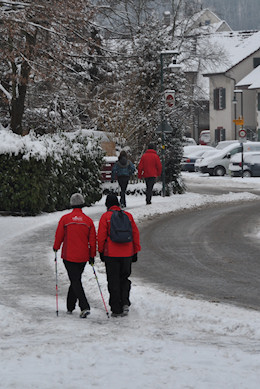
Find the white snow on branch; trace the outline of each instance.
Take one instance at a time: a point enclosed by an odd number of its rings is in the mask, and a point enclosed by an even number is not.
[[[12,95],[4,88],[2,84],[0,84],[0,90],[4,93],[7,98],[10,103],[12,99]]]

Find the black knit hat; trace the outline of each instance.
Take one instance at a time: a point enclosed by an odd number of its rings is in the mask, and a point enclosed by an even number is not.
[[[108,209],[113,206],[115,206],[113,205],[119,206],[119,202],[117,196],[114,194],[108,194],[106,200],[105,204]]]

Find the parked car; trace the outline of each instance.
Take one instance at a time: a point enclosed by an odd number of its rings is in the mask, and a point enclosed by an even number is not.
[[[195,140],[195,139],[189,137],[183,136],[182,140],[182,144],[184,147],[187,146],[197,145],[196,141]]]
[[[237,143],[235,144],[241,143],[237,140],[225,140],[227,141],[222,141],[218,142],[217,146],[216,144],[216,149],[221,150],[230,145],[231,144]]]
[[[198,146],[200,145],[193,147],[192,146],[188,146],[184,147],[183,157],[181,163],[181,170],[183,171],[194,172],[195,170],[195,166],[194,166],[197,159],[204,156],[205,155],[210,155],[210,153],[216,149],[210,146]]]
[[[105,162],[101,170],[101,178],[102,182],[112,181],[111,180],[112,174],[112,170],[113,166],[118,159],[118,157],[114,156],[105,156],[104,158]]]
[[[250,176],[259,177],[260,175],[260,152],[247,152],[243,153],[243,177],[252,177]],[[242,176],[242,153],[236,153],[230,160],[229,169],[230,175],[234,177],[238,177]]]
[[[200,133],[199,140],[199,144],[202,145],[210,145],[211,141],[210,134],[210,130],[202,130]]]
[[[242,147],[240,143],[233,143],[221,150],[206,158],[202,158],[196,161],[195,165],[195,169],[203,173],[207,173],[212,176],[222,176],[228,173],[229,165],[231,156],[242,151]],[[243,144],[244,152],[255,151],[260,151],[260,142],[246,142]]]

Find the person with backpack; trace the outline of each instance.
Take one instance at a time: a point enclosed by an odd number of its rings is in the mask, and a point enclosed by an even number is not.
[[[139,232],[133,217],[130,213],[121,210],[117,196],[113,194],[108,194],[105,204],[108,210],[101,217],[98,228],[98,250],[100,254],[101,261],[105,263],[107,277],[109,296],[109,303],[112,312],[111,317],[124,316],[128,314],[130,305],[130,296],[131,282],[129,278],[131,274],[131,268],[132,262],[137,262],[137,253],[141,250]]]
[[[77,299],[81,310],[80,318],[86,318],[90,313],[90,306],[83,288],[81,279],[86,263],[89,262],[89,264],[94,265],[94,258],[96,254],[96,231],[92,219],[83,213],[82,208],[85,202],[83,196],[79,193],[74,193],[70,199],[70,204],[73,209],[71,212],[61,217],[56,232],[53,248],[54,252],[58,251],[62,243],[62,251],[61,255],[70,280],[70,284],[67,295],[67,313],[72,314],[76,307]]]
[[[153,187],[155,183],[156,178],[160,176],[162,171],[162,164],[153,144],[149,144],[147,151],[143,155],[138,166],[138,178],[140,179],[144,178],[146,185],[146,204],[149,205],[151,204],[152,195]]]
[[[136,170],[134,164],[128,159],[127,154],[124,150],[122,151],[121,151],[117,162],[113,165],[112,172],[112,181],[114,181],[116,177],[117,177],[121,192],[120,193],[120,205],[122,208],[126,207],[126,198],[125,194],[130,177],[135,171]]]

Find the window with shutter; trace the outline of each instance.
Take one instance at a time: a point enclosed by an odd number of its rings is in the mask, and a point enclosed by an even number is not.
[[[215,88],[213,92],[213,99],[214,109],[217,110],[222,110],[226,108],[226,89],[224,88]]]
[[[260,64],[260,58],[256,57],[254,58],[253,59],[253,67],[255,68],[259,66]]]

